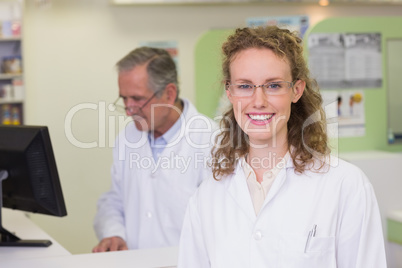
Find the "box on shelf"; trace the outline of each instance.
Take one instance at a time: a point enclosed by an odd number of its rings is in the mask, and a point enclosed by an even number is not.
[[[23,102],[24,98],[24,87],[22,79],[13,79],[11,84],[4,84],[0,85],[0,101],[3,102]]]
[[[7,74],[21,74],[22,72],[21,56],[5,56],[7,57],[3,57],[1,67],[1,72]]]
[[[13,97],[14,101],[21,101],[21,103],[24,99],[24,87],[23,80],[21,79],[13,79],[12,84]]]
[[[0,100],[5,101],[10,101],[14,98],[13,95],[13,89],[11,84],[5,84],[0,87]]]
[[[15,21],[12,21],[11,29],[12,33],[12,36],[15,37],[20,37],[21,33],[21,21],[17,20],[13,20]]]
[[[1,27],[0,36],[4,38],[19,37],[20,37],[21,33],[21,21],[19,20],[3,20],[0,25]]]

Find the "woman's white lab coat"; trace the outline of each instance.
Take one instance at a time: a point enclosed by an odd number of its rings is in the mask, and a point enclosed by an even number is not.
[[[242,167],[239,163],[233,175],[223,178],[219,182],[212,179],[206,180],[192,197],[187,208],[180,244],[179,268],[238,268],[265,268],[269,267],[298,268],[355,268],[386,268],[384,243],[379,210],[372,186],[362,171],[351,164],[336,158],[331,158],[331,166],[324,167],[325,172],[306,171],[302,174],[296,174],[291,158],[276,178],[259,213],[256,217]]]

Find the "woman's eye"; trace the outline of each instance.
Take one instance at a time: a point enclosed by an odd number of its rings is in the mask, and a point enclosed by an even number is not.
[[[276,89],[278,89],[282,87],[283,86],[279,83],[270,83],[266,85],[267,88]]]
[[[241,89],[250,89],[253,87],[251,85],[247,84],[242,84],[238,85],[238,88]]]

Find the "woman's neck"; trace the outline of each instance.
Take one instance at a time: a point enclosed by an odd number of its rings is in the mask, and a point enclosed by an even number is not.
[[[247,163],[250,165],[256,174],[257,178],[257,181],[261,183],[263,179],[263,174],[267,171],[272,169],[281,161],[288,151],[288,146],[287,142],[279,144],[277,142],[277,146],[271,147],[265,146],[265,148],[261,147],[254,146],[250,146],[249,152],[246,158]]]

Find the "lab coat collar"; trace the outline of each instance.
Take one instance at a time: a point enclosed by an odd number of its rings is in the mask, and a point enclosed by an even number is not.
[[[242,166],[242,162],[238,161],[237,165],[231,179],[227,180],[227,191],[237,204],[250,220],[254,222],[257,218],[254,209],[250,194],[248,188],[245,175]],[[287,162],[285,168],[281,170],[273,183],[271,188],[266,198],[259,214],[260,214],[266,205],[280,190],[284,183],[285,183],[288,171],[293,172],[294,167],[292,158],[290,157]]]

